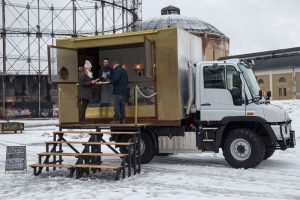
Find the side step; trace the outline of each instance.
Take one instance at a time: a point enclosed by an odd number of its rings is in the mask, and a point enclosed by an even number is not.
[[[212,151],[216,153],[219,152],[219,146],[216,145],[216,133],[219,128],[220,127],[203,127],[201,128],[200,129],[200,135],[197,139],[198,147],[202,149],[204,151]]]

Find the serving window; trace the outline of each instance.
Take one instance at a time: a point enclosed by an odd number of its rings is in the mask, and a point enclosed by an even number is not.
[[[126,102],[128,106],[134,106],[135,102],[135,86],[138,85],[141,91],[146,95],[152,95],[155,91],[155,86],[154,81],[155,77],[154,44],[146,39],[144,43],[140,43],[127,45],[117,46],[103,47],[97,48],[97,55],[95,55],[95,48],[93,48],[93,52],[83,51],[84,50],[79,51],[79,58],[80,62],[84,62],[85,57],[92,54],[98,59],[93,59],[93,69],[94,79],[99,78],[99,71],[102,66],[103,60],[105,58],[109,58],[110,62],[117,61],[122,65],[127,72],[129,81],[128,85],[127,102]],[[93,98],[89,103],[88,107],[112,107],[112,85],[103,85],[101,86],[95,86],[93,89]],[[138,105],[141,106],[155,105],[156,98],[154,97],[146,99],[140,95],[138,97]],[[80,56],[80,52],[85,52],[85,56],[81,55]]]

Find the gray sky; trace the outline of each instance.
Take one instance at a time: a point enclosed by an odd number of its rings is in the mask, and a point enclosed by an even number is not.
[[[238,54],[294,47],[300,46],[300,0],[143,0],[143,19],[147,19],[152,17],[159,16],[161,8],[165,6],[172,5],[181,8],[181,15],[196,17],[213,25],[230,38],[230,55]]]

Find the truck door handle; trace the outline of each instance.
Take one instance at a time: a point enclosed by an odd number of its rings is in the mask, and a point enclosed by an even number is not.
[[[205,104],[201,104],[201,106],[211,106],[211,104],[209,103],[203,103]]]

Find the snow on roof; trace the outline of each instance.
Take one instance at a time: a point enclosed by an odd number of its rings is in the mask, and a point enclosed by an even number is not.
[[[212,25],[197,18],[193,17],[188,17],[177,14],[166,14],[168,15],[164,15],[146,20],[142,22],[137,26],[137,30],[142,30],[159,29],[166,28],[174,26],[180,27],[191,33],[205,33],[217,35],[221,36],[225,36],[222,32]]]

